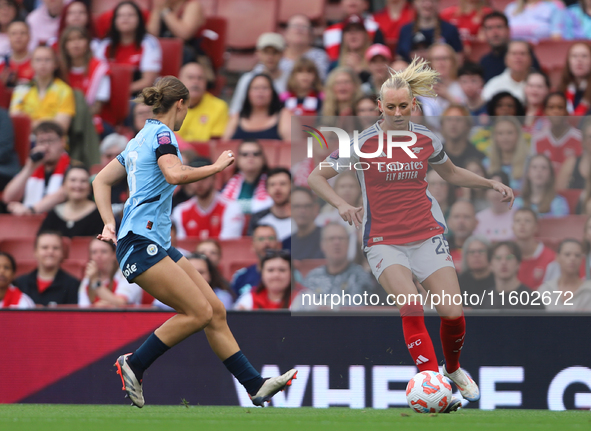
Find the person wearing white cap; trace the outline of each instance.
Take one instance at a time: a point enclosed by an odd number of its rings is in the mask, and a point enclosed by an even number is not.
[[[277,33],[264,33],[257,39],[256,50],[256,55],[259,62],[253,69],[253,70],[242,75],[237,84],[234,93],[230,106],[230,115],[235,114],[239,112],[242,107],[246,94],[249,83],[255,75],[262,73],[268,74],[273,80],[274,87],[279,95],[286,90],[289,73],[286,73],[279,68],[279,63],[286,46],[283,36]]]
[[[369,95],[374,95],[378,93],[382,85],[389,77],[388,65],[392,60],[392,55],[389,48],[381,44],[372,44],[367,50],[365,54],[365,59],[368,64],[368,68],[370,73],[370,77],[368,81],[362,84],[361,88],[363,93]]]

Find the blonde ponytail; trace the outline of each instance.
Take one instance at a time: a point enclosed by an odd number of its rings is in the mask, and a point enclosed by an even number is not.
[[[409,66],[405,69],[401,71],[396,71],[389,69],[390,73],[390,77],[385,81],[381,87],[378,99],[382,101],[385,90],[390,89],[394,89],[407,88],[411,98],[419,96],[424,97],[436,97],[437,95],[432,86],[438,81],[439,73],[430,68],[426,60],[415,57]]]

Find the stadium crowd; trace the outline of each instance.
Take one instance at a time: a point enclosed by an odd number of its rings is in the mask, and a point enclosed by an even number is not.
[[[575,305],[546,307],[558,311],[591,311],[591,119],[591,1],[463,0],[308,1],[263,0],[140,0],[136,1],[0,0],[0,308],[75,304],[86,307],[154,306],[167,309],[121,275],[112,245],[93,239],[104,227],[90,193],[93,175],[118,155],[151,115],[149,107],[131,102],[135,95],[162,75],[174,74],[190,89],[189,112],[176,136],[185,165],[208,166],[226,148],[236,152],[236,166],[203,181],[178,187],[174,197],[172,242],[207,280],[228,309],[287,309],[297,293],[381,293],[361,249],[361,232],[343,222],[336,210],[320,201],[307,186],[307,176],[331,150],[314,151],[314,158],[303,158],[300,126],[354,116],[363,130],[378,119],[376,96],[390,68],[401,71],[414,56],[425,57],[440,74],[436,99],[421,99],[413,120],[437,132],[452,163],[511,186],[518,196],[512,209],[500,202],[495,192],[451,187],[432,169],[427,175],[429,193],[442,209],[449,228],[448,240],[463,292],[572,291]],[[360,184],[352,173],[337,176],[334,188],[350,205],[361,205]],[[247,14],[272,15],[269,31],[243,29],[236,8]],[[112,188],[113,211],[120,217],[129,192],[124,181]],[[286,3],[295,13],[280,18]]]

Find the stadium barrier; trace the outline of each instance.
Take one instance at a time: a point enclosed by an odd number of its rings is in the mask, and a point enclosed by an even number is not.
[[[417,372],[405,347],[400,321],[397,317],[372,316],[293,317],[287,312],[228,312],[228,321],[242,349],[257,369],[268,377],[295,367],[299,370],[298,378],[288,390],[274,396],[273,405],[277,407],[334,406],[386,408],[406,406],[405,383]],[[171,313],[148,311],[129,312],[111,311],[7,311],[0,312],[0,327],[4,329],[0,351],[0,403],[125,404],[123,393],[113,365],[116,356],[135,350],[150,332],[170,317]],[[591,373],[588,342],[591,338],[591,316],[468,316],[468,331],[461,365],[478,380],[482,394],[480,402],[468,406],[482,409],[517,408],[563,410],[591,408]],[[210,350],[203,333],[187,339],[162,357],[145,373],[144,386],[147,404],[179,404],[183,398],[193,405],[251,405],[245,392]],[[426,322],[431,334],[438,335],[439,317],[427,316]],[[442,359],[439,340],[433,337],[438,358]]]

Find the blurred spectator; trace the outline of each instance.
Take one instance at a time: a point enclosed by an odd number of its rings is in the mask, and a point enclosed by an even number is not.
[[[507,116],[521,117],[525,116],[525,109],[521,101],[513,94],[507,91],[501,91],[494,95],[487,104],[487,112],[490,117],[499,116]]]
[[[172,213],[171,218],[177,229],[177,239],[198,238],[202,240],[209,238],[219,239],[223,240],[240,238],[244,227],[245,218],[238,203],[227,199],[215,189],[216,176],[212,175],[199,181],[186,185],[185,190],[192,198],[176,206]],[[198,158],[190,163],[191,167],[198,168],[212,164],[211,160],[204,158]]]
[[[562,75],[560,84],[557,90],[564,93],[568,101],[567,108],[570,115],[583,116],[589,112],[591,105],[591,87],[588,83],[591,77],[591,46],[585,42],[576,42],[569,49],[566,58],[566,63]]]
[[[73,165],[66,172],[63,179],[63,187],[66,194],[66,201],[56,206],[48,212],[40,227],[39,231],[59,231],[64,237],[83,236],[94,236],[102,233],[103,223],[100,214],[95,203],[89,198],[91,189],[89,172],[81,166]]]
[[[506,69],[499,75],[489,80],[484,86],[482,95],[485,100],[489,101],[497,93],[503,91],[508,91],[523,103],[525,99],[525,95],[524,91],[525,85],[525,80],[532,66],[532,58],[529,44],[524,41],[514,41],[509,42],[505,59]]]
[[[475,234],[466,239],[463,246],[461,267],[462,271],[458,278],[459,284],[462,292],[466,292],[470,295],[475,294],[481,296],[484,291],[489,290],[494,286],[494,278],[491,271],[488,250],[491,246],[489,240],[485,237]]]
[[[27,23],[23,21],[14,21],[8,25],[7,33],[10,45],[10,52],[0,58],[0,79],[1,83],[8,87],[13,87],[20,84],[26,84],[33,78],[34,72],[31,63],[31,55],[28,48],[30,37],[29,28]]]
[[[544,154],[536,154],[529,161],[524,180],[521,196],[517,197],[514,202],[515,209],[525,207],[530,208],[536,212],[540,218],[547,218],[562,217],[569,214],[569,208],[567,200],[563,197],[556,194],[555,185],[555,174],[550,160]]]
[[[457,197],[470,201],[474,206],[476,213],[477,213],[491,206],[486,198],[487,190],[485,189],[470,188],[462,187],[456,193]],[[482,161],[477,158],[470,158],[466,160],[465,169],[478,175],[484,178],[489,178]]]
[[[129,304],[135,304],[139,305],[142,301],[143,291],[137,284],[128,282],[121,272],[117,261],[114,244],[99,240],[95,238],[89,243],[89,261],[86,266],[84,277],[80,284],[78,291],[78,306],[94,306],[98,307],[111,306],[122,307]]]
[[[414,56],[413,52],[420,56],[424,57],[424,50],[428,49],[433,43],[445,43],[451,46],[456,53],[462,53],[463,47],[458,30],[455,26],[441,19],[438,14],[439,4],[439,0],[413,0],[413,5],[415,9],[416,13],[414,21],[401,27],[396,53],[405,61],[410,62]]]
[[[146,120],[153,117],[152,107],[146,105],[142,103],[133,103],[131,108],[132,126],[132,134],[133,134],[130,138],[136,135],[145,125]]]
[[[351,69],[343,67],[335,68],[328,76],[325,87],[325,96],[322,111],[322,116],[326,117],[337,116],[351,116],[353,112],[353,105],[355,100],[362,96],[361,83],[356,73]]]
[[[487,15],[494,10],[486,6],[487,0],[459,0],[459,5],[445,8],[440,14],[441,19],[457,27],[461,38],[464,43],[469,45],[471,41],[477,40],[480,34],[480,30],[484,16]]]
[[[486,159],[484,164],[487,168],[489,172],[495,172],[502,171],[509,177],[509,186],[515,190],[521,190],[524,177],[524,172],[529,150],[524,138],[521,126],[517,119],[511,116],[503,116],[495,119],[491,134],[491,144],[488,150],[488,159]]]
[[[580,242],[574,239],[567,239],[562,241],[558,249],[556,260],[560,267],[560,277],[546,282],[539,289],[540,294],[549,293],[551,300],[550,304],[546,306],[547,310],[559,312],[587,312],[591,311],[591,280],[582,280],[579,273],[579,269],[582,263],[584,257],[583,248]]]
[[[257,39],[256,50],[256,56],[259,62],[252,71],[242,74],[235,88],[230,107],[230,115],[241,113],[254,78],[262,74],[270,76],[272,81],[272,86],[278,94],[283,93],[286,89],[289,72],[280,68],[279,66],[282,55],[285,49],[285,40],[279,33],[264,33]]]
[[[556,190],[571,189],[585,189],[585,184],[588,178],[591,177],[591,121],[587,117],[581,125],[582,145],[582,154],[579,158],[571,156],[564,160],[557,176]]]
[[[490,205],[489,208],[483,210],[477,213],[476,217],[478,224],[474,232],[475,235],[483,236],[492,242],[506,241],[513,239],[513,212],[507,202],[501,202],[501,196],[495,191],[490,189],[485,192]],[[492,173],[490,179],[500,182],[508,186],[509,184],[509,179],[506,173],[502,171]]]
[[[483,33],[487,41],[491,48],[491,52],[485,55],[481,58],[480,63],[483,68],[485,75],[485,83],[494,77],[501,75],[506,68],[506,57],[508,45],[510,38],[510,31],[507,17],[502,12],[494,11],[485,16],[482,25]],[[540,70],[540,66],[536,57],[530,49],[530,53],[532,58],[532,67],[537,70]]]
[[[134,75],[130,90],[131,95],[138,93],[144,88],[152,85],[160,73],[162,66],[162,53],[160,44],[157,38],[147,33],[143,14],[137,5],[130,1],[123,1],[116,6],[114,10],[108,37],[102,41],[96,49],[95,54],[98,59],[112,63],[132,66],[134,70]]]
[[[388,47],[380,44],[373,44],[365,53],[365,59],[368,64],[368,70],[370,74],[368,81],[362,84],[361,89],[364,94],[374,96],[374,97],[380,92],[382,85],[390,76],[388,68],[389,63],[392,61],[392,56]]]
[[[65,150],[66,143],[63,130],[57,123],[49,122],[42,122],[32,131],[36,138],[34,147],[31,151],[30,155],[21,171],[11,180],[4,190],[3,199],[8,205],[8,210],[12,213],[18,215],[44,212],[52,208],[56,204],[65,201],[65,194],[62,188],[63,177],[70,163],[70,159]]]
[[[197,31],[205,22],[206,17],[202,7],[198,0],[153,0],[149,18],[146,25],[146,30],[155,37],[175,37],[184,40],[183,64],[195,61],[199,52],[203,52],[200,47],[198,38],[196,37]]]
[[[72,88],[63,81],[55,76],[58,66],[55,52],[51,48],[42,46],[35,49],[32,55],[31,63],[34,73],[34,79],[31,84],[16,86],[11,99],[10,114],[21,113],[28,115],[31,119],[34,127],[43,121],[51,120],[59,124],[64,131],[68,131],[75,112],[75,103]]]
[[[109,66],[106,62],[94,58],[91,49],[91,37],[83,27],[67,27],[62,34],[59,42],[60,62],[61,73],[68,85],[82,92],[94,118],[94,123],[98,134],[104,131],[103,123],[100,114],[103,107],[110,99],[111,84]]]
[[[259,74],[254,76],[250,82],[246,91],[247,95],[239,114],[232,114],[223,136],[223,140],[238,139],[265,139],[291,141],[291,113],[283,107],[270,76],[265,74]]]
[[[300,187],[309,187],[308,182],[308,178],[310,174],[320,162],[324,161],[331,154],[331,150],[333,143],[335,148],[339,144],[336,143],[337,139],[335,134],[328,134],[327,139],[328,145],[318,146],[314,147],[312,159],[307,157],[295,164],[296,160],[292,159],[292,167],[291,172],[294,185]]]
[[[415,19],[415,11],[411,3],[407,0],[386,0],[386,5],[381,11],[374,13],[373,18],[378,24],[387,42],[396,43],[398,40],[401,27]]]
[[[186,257],[192,254],[192,251],[187,250],[181,247],[177,244],[177,231],[176,227],[174,223],[172,223],[171,226],[171,247],[173,247],[177,249],[182,255]]]
[[[9,36],[7,35],[9,24],[15,20],[19,15],[19,6],[16,0],[0,0],[0,57],[3,57],[9,54],[10,52]]]
[[[512,310],[527,309],[545,309],[541,300],[535,301],[536,297],[532,296],[532,290],[527,286],[521,283],[517,276],[522,259],[519,247],[514,242],[508,241],[495,243],[489,250],[489,259],[491,262],[491,269],[494,279],[494,288],[485,293],[483,302],[481,307],[474,308],[493,309],[508,309]],[[509,301],[510,295],[517,298],[517,301]],[[491,291],[495,293],[490,294]]]
[[[516,0],[507,5],[505,9],[505,14],[509,20],[509,24],[512,39],[525,40],[532,43],[536,43],[545,39],[552,39],[559,40],[562,38],[563,24],[563,4],[559,7],[554,1],[538,0]]]
[[[30,297],[36,304],[47,305],[70,304],[77,304],[78,300],[77,294],[80,281],[59,267],[64,259],[64,248],[61,235],[57,232],[40,232],[36,237],[34,254],[38,267],[31,272],[21,276],[14,280],[15,286]]]
[[[234,301],[234,295],[227,281],[222,276],[217,268],[209,259],[206,255],[198,253],[194,253],[187,258],[192,266],[199,272],[205,281],[209,284],[216,295],[223,304],[226,309],[231,309]]]
[[[298,230],[288,238],[283,241],[283,248],[291,250],[292,256],[295,260],[308,259],[320,259],[325,258],[320,246],[321,228],[315,224],[315,220],[319,213],[319,206],[316,197],[309,189],[300,187],[295,187],[291,194],[291,205],[293,221]]]
[[[261,145],[256,141],[251,141],[245,140],[239,145],[235,155],[236,159],[236,172],[222,190],[222,194],[228,199],[240,202],[243,214],[249,214],[258,212],[268,208],[273,204],[273,201],[266,191],[266,181],[268,168],[266,159]]]
[[[252,214],[249,225],[248,234],[251,236],[258,225],[268,225],[273,227],[277,234],[279,241],[283,241],[290,237],[292,233],[291,206],[290,202],[291,182],[291,175],[288,169],[284,168],[276,168],[268,171],[266,182],[266,188],[268,195],[273,199],[273,205],[269,208]]]
[[[345,20],[327,27],[323,34],[323,45],[331,61],[337,60],[339,56],[343,28],[347,22],[347,18],[353,15],[361,15],[363,19],[364,27],[369,34],[373,43],[384,43],[384,37],[377,22],[374,20],[372,15],[366,13],[369,4],[369,0],[341,0],[340,4]]]
[[[365,57],[365,53],[371,44],[371,36],[366,30],[363,22],[363,18],[359,15],[351,15],[345,21],[342,30],[342,40],[338,59],[332,62],[329,68],[329,72],[333,70],[337,67],[348,67],[355,71],[363,83],[369,79],[368,64]]]
[[[434,170],[432,169],[427,172],[428,192],[437,202],[442,211],[443,215],[447,219],[449,215],[450,208],[455,201],[455,191],[450,184],[443,180],[439,174]]]
[[[314,116],[319,115],[322,105],[322,83],[317,69],[313,61],[305,57],[302,57],[294,63],[287,84],[287,91],[281,94],[280,98],[286,109],[294,115],[310,115]]]
[[[349,236],[347,257],[351,262],[355,259],[360,248],[358,245],[358,232],[354,225],[350,225],[340,217],[339,211],[330,204],[326,204],[314,222],[319,226],[323,227],[333,223],[339,224],[345,228]],[[334,185],[334,189],[338,196],[344,199],[350,205],[354,207],[361,207],[361,187],[354,171],[345,171],[336,177]]]
[[[61,14],[64,6],[64,0],[41,0],[43,4],[30,13],[28,15],[26,19],[31,31],[31,40],[32,38],[31,48],[33,48],[43,44],[52,38],[56,38],[58,36],[58,32]]]
[[[533,130],[541,127],[542,122],[540,117],[544,116],[544,103],[550,91],[551,85],[548,76],[542,72],[536,71],[531,71],[527,76],[524,89],[525,99],[525,108],[526,112],[525,125],[528,130]]]
[[[435,127],[439,127],[439,118],[448,107],[452,104],[464,105],[465,101],[465,96],[457,80],[457,59],[452,47],[446,44],[440,43],[435,43],[429,48],[427,56],[433,69],[439,72],[439,81],[433,88],[437,94],[437,98],[421,97],[417,98],[428,123]],[[465,112],[465,107],[461,109]],[[466,112],[469,117],[469,111]]]
[[[585,184],[585,188],[582,193],[578,202],[576,210],[576,214],[582,214],[591,215],[591,175],[589,175],[587,179]]]
[[[68,27],[77,27],[85,29],[90,39],[89,47],[93,50],[98,46],[99,40],[95,38],[96,36],[93,23],[92,14],[88,5],[88,4],[81,0],[74,0],[64,6],[61,14],[57,36],[47,41],[46,45],[50,46],[59,52],[60,49],[59,42],[64,31]]]
[[[449,250],[455,265],[458,272],[462,271],[461,263],[462,261],[462,248],[466,239],[473,234],[478,224],[473,206],[471,202],[463,200],[458,200],[451,206],[447,223],[450,233],[448,239]]]
[[[591,3],[587,0],[579,0],[576,2],[569,1],[570,5],[566,11],[564,11],[564,18],[563,37],[567,39],[591,39]]]
[[[4,190],[7,185],[18,173],[20,169],[19,159],[14,147],[14,132],[12,122],[7,112],[4,108],[0,108],[0,129],[3,133],[0,133],[0,191]]]
[[[582,279],[591,280],[591,217],[588,217],[584,225],[583,230],[582,242],[584,257],[580,267],[579,274]],[[560,278],[561,274],[560,264],[555,260],[547,265],[544,277],[544,283]]]
[[[360,125],[360,132],[374,125],[380,118],[380,113],[378,109],[376,95],[364,95],[355,101],[353,113]]]
[[[292,299],[296,294],[298,289],[294,285],[292,274],[291,259],[289,252],[282,250],[270,250],[262,260],[261,267],[261,279],[260,283],[257,287],[242,295],[237,299],[233,309],[238,310],[279,309],[286,309],[290,307]]]
[[[264,225],[259,225],[254,230],[252,237],[252,248],[258,258],[259,262],[245,268],[240,269],[233,275],[231,285],[233,291],[239,296],[251,290],[251,288],[258,286],[261,280],[261,263],[269,250],[279,250],[282,244],[278,241],[276,231],[272,226]]]
[[[326,264],[310,271],[302,283],[315,294],[336,294],[363,295],[365,291],[370,295],[376,291],[373,277],[360,266],[352,262],[348,257],[349,241],[350,237],[344,225],[335,222],[331,222],[322,228],[320,247],[326,259]]]
[[[125,136],[114,133],[104,138],[100,145],[101,163],[101,167],[105,166],[119,155],[125,148],[129,140]],[[127,177],[123,179],[111,187],[111,201],[114,213],[122,215],[123,207],[128,197],[129,193],[127,181]],[[91,177],[91,182],[95,178]]]
[[[544,113],[549,123],[548,127],[537,133],[533,134],[531,141],[531,154],[545,154],[551,161],[555,172],[559,172],[561,166],[567,159],[581,156],[582,152],[582,136],[581,131],[571,126],[568,120],[567,101],[563,93],[552,93],[545,98],[544,107]]]
[[[189,106],[188,111],[182,126],[178,133],[183,139],[189,142],[207,142],[213,138],[220,138],[224,133],[228,120],[228,106],[224,101],[207,92],[207,79],[205,69],[199,63],[191,62],[182,67],[179,74],[179,78],[189,91]]]
[[[513,218],[513,231],[517,245],[519,246],[523,260],[519,271],[518,278],[525,284],[532,289],[537,290],[544,279],[546,271],[550,263],[554,260],[555,256],[554,251],[544,245],[543,242],[536,240],[535,237],[538,233],[538,222],[536,213],[527,207],[514,211]]]
[[[441,118],[441,132],[443,139],[444,148],[451,161],[457,166],[465,168],[468,159],[476,159],[481,160],[485,158],[485,155],[473,146],[468,139],[472,124],[472,118],[467,108],[458,104],[453,104],[443,111]]]
[[[284,36],[286,46],[279,64],[279,68],[286,74],[290,74],[295,63],[302,58],[310,59],[315,65],[320,78],[321,82],[325,80],[329,64],[328,54],[322,49],[312,46],[314,36],[312,24],[308,17],[302,14],[295,14],[288,21]]]
[[[31,298],[22,292],[12,284],[16,271],[16,263],[12,255],[5,252],[0,251],[0,309],[12,308],[21,309],[35,308],[35,304]]]
[[[222,248],[220,244],[217,240],[213,239],[208,239],[200,242],[196,247],[195,252],[205,255],[213,265],[217,268],[219,268],[222,256]]]
[[[482,96],[482,92],[484,84],[484,71],[480,65],[466,61],[463,66],[459,68],[457,81],[461,89],[465,96],[465,104],[473,117],[478,117],[486,114],[486,103]]]

